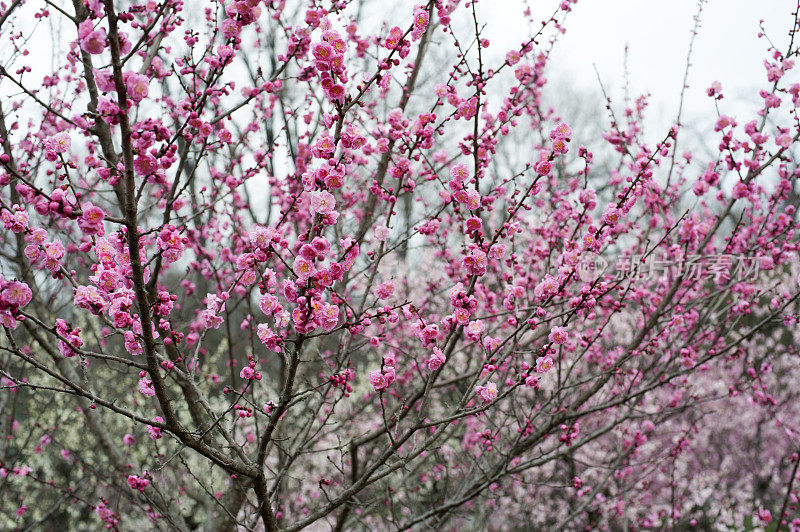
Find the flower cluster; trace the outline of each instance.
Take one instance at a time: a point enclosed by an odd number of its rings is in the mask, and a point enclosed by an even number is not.
[[[413,2],[397,21],[372,11],[365,25],[349,1],[229,0],[195,7],[181,0],[124,4],[84,0],[73,24],[26,24],[27,3],[14,1],[3,16],[2,34],[14,50],[5,67],[16,88],[4,96],[0,127],[0,218],[5,235],[0,276],[0,322],[7,336],[0,359],[0,404],[15,404],[1,424],[17,463],[0,464],[0,528],[28,527],[42,516],[31,500],[88,507],[110,528],[192,528],[197,521],[218,529],[236,529],[238,516],[252,516],[251,528],[314,528],[327,519],[341,529],[466,529],[498,522],[507,529],[704,528],[708,514],[730,529],[758,520],[790,529],[800,491],[784,474],[796,463],[798,400],[798,279],[791,263],[800,250],[797,204],[797,39],[769,48],[753,99],[732,111],[718,81],[708,88],[711,136],[686,138],[683,125],[644,129],[649,98],[631,95],[618,110],[610,93],[600,132],[568,117],[592,102],[577,97],[576,107],[553,105],[546,75],[575,0],[561,0],[550,19],[523,7],[519,26],[535,30],[500,50],[483,19],[494,3],[452,0]],[[29,46],[44,28],[72,28],[52,35],[56,56],[33,66]],[[710,256],[751,257],[752,266],[694,268]],[[86,528],[86,510],[58,512],[66,527]],[[106,471],[131,488],[109,504]],[[191,493],[191,517],[161,492]],[[81,464],[81,482],[45,460]],[[50,4],[32,14],[38,21],[67,15]],[[530,499],[550,501],[553,512],[530,512]],[[727,409],[740,415],[708,422],[707,413]],[[92,454],[72,445],[94,438],[101,443]],[[39,90],[28,80],[51,63]],[[751,487],[763,478],[780,479],[753,495]],[[145,472],[153,456],[160,463],[158,476]],[[404,511],[381,512],[383,502]],[[718,441],[732,441],[720,455]]]
[[[255,370],[256,362],[255,358],[251,353],[248,357],[248,365],[242,368],[240,373],[240,377],[245,380],[253,380],[260,381],[262,378],[262,374]]]
[[[104,28],[95,29],[91,20],[86,20],[80,23],[78,30],[78,35],[81,48],[87,53],[95,55],[101,54],[107,45],[107,32]]]
[[[329,28],[322,33],[322,41],[312,44],[310,51],[314,62],[314,66],[318,74],[321,82],[321,86],[329,100],[338,104],[344,103],[346,93],[345,84],[348,80],[344,58],[344,54],[346,50],[346,42],[337,31]],[[330,25],[326,23],[323,28]]]
[[[64,320],[60,318],[56,320],[55,327],[56,334],[59,336],[58,348],[62,355],[69,358],[76,356],[79,353],[74,350],[79,349],[83,346],[83,341],[80,337],[81,328],[79,327],[73,328]]]
[[[129,475],[127,478],[127,482],[131,489],[141,491],[139,492],[144,492],[145,488],[150,485],[150,479],[136,475]]]
[[[71,143],[71,139],[69,134],[67,131],[63,131],[53,136],[44,139],[45,156],[48,161],[56,161],[59,155],[66,153],[70,149]]]
[[[386,391],[395,380],[396,376],[396,372],[395,368],[396,362],[395,357],[393,353],[389,353],[383,357],[383,363],[381,369],[371,370],[369,373],[369,380],[376,392],[381,392]]]
[[[485,385],[477,385],[475,388],[475,393],[480,396],[482,400],[486,403],[490,402],[496,399],[498,395],[498,390],[496,385],[494,382],[490,382]]]
[[[162,438],[162,429],[159,427],[151,425],[147,425],[147,431],[151,439],[156,440]],[[156,423],[163,423],[164,421],[161,416],[156,416],[151,420]]]
[[[22,319],[19,315],[19,309],[27,305],[32,300],[32,292],[30,288],[26,283],[18,281],[7,281],[0,275],[0,323],[6,327],[11,329],[15,329],[17,325],[17,321]]]

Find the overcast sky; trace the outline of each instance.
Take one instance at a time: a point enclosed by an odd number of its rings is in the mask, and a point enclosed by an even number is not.
[[[580,89],[601,94],[593,64],[597,67],[606,88],[617,103],[621,100],[624,75],[624,46],[629,45],[628,69],[634,93],[651,92],[653,112],[664,120],[675,121],[687,53],[698,5],[696,0],[579,0],[566,20],[566,31],[556,48],[549,73],[554,80],[566,81]],[[758,90],[767,86],[763,61],[766,56],[767,40],[758,38],[759,22],[763,18],[767,34],[780,49],[785,50],[796,0],[709,0],[702,11],[700,30],[695,42],[685,107],[687,117],[699,114],[707,116],[715,111],[704,91],[714,80],[721,81],[728,98],[724,103],[742,109],[738,104],[748,99],[752,104],[758,97]],[[526,32],[525,23],[519,15],[522,0],[484,0],[478,3],[479,11],[496,13],[489,20],[488,32],[497,43],[510,49]],[[532,0],[530,4],[540,19],[548,18],[557,2],[553,0]],[[800,64],[791,76],[800,82]]]

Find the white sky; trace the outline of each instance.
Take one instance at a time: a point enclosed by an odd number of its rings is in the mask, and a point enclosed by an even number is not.
[[[549,72],[552,79],[572,84],[577,89],[601,95],[593,64],[597,67],[606,88],[616,105],[621,105],[623,92],[625,45],[629,44],[628,69],[634,96],[644,92],[652,93],[651,108],[664,124],[672,123],[676,115],[688,48],[697,8],[697,0],[579,0],[567,18],[565,33],[556,47]],[[703,10],[700,30],[695,42],[683,116],[709,115],[715,111],[705,91],[714,80],[720,81],[726,94],[722,106],[756,102],[758,90],[767,86],[764,63],[768,41],[758,38],[759,20],[763,19],[767,34],[778,48],[785,51],[796,0],[708,0]],[[491,11],[498,14],[488,21],[487,31],[494,41],[506,48],[512,47],[526,31],[520,12],[522,0],[482,0],[477,4],[479,14]],[[531,5],[538,19],[548,18],[557,2],[553,0],[532,0]],[[800,63],[791,77],[800,82]]]

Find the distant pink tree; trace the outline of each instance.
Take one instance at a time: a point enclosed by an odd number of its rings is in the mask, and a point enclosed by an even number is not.
[[[607,106],[608,123],[600,139],[544,101],[548,61],[576,0],[564,0],[549,17],[526,9],[522,15],[536,32],[508,51],[491,44],[483,22],[493,3],[451,0],[421,3],[324,0],[147,1],[0,2],[0,325],[0,527],[23,530],[404,530],[741,529],[800,530],[800,352],[798,253],[800,85],[797,81],[798,9],[787,20],[787,37],[769,39],[759,103],[745,116],[729,117],[721,83],[708,88],[710,156],[684,141],[682,118],[654,138],[643,133],[646,97]]]

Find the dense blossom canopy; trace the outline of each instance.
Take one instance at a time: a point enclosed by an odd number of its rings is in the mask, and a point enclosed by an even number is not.
[[[744,114],[732,115],[722,82],[708,87],[708,146],[690,146],[680,114],[671,128],[644,134],[648,98],[607,99],[601,122],[568,115],[546,92],[551,55],[578,0],[557,1],[554,13],[521,12],[534,30],[509,51],[492,43],[484,25],[491,1],[434,0],[419,3],[330,0],[6,0],[0,4],[0,380],[0,528],[23,530],[378,530],[751,529],[758,526],[800,530],[799,239],[798,9],[786,17],[783,35],[760,34],[767,50],[760,93]],[[49,31],[53,53],[36,40]]]

